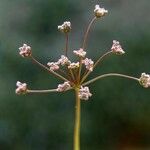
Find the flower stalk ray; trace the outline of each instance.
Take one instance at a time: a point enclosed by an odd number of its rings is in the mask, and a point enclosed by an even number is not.
[[[138,81],[139,83],[139,79],[138,78],[127,75],[116,73],[107,73],[109,74],[104,74],[94,78],[95,79],[92,79],[82,84],[83,86],[88,85],[98,80],[106,77],[110,77],[113,76],[126,78]]]

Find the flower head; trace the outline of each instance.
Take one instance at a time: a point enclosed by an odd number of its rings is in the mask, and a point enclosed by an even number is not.
[[[92,94],[91,94],[88,87],[86,86],[87,87],[82,87],[82,85],[79,91],[79,98],[84,100],[88,100],[90,96],[91,98]]]
[[[93,67],[94,63],[91,59],[87,58],[86,57],[83,61],[82,59],[82,62],[86,67],[87,70],[92,71],[93,71]]]
[[[79,67],[79,62],[75,63],[74,62],[72,63],[68,66],[68,69],[74,69]]]
[[[26,44],[22,44],[24,45],[18,49],[20,50],[19,53],[22,57],[27,57],[31,56],[32,52],[31,51],[31,47]]]
[[[145,73],[142,73],[140,79],[139,78],[139,82],[143,87],[147,88],[150,87],[150,75]]]
[[[64,84],[59,84],[57,90],[59,92],[63,92],[69,89],[71,86],[68,81],[66,82],[62,83]]]
[[[78,56],[81,57],[85,57],[86,53],[81,47],[79,50],[74,50],[73,53]]]
[[[108,12],[108,10],[103,9],[105,8],[100,8],[100,6],[99,5],[95,5],[95,7],[94,12],[96,17],[99,18],[105,16]]]
[[[63,65],[61,66],[68,65],[72,62],[68,59],[69,58],[63,55],[60,56],[62,57],[58,60],[58,64],[59,64]]]
[[[25,94],[27,91],[27,84],[26,83],[22,83],[19,81],[17,81],[16,85],[17,87],[15,92],[17,93],[15,94]]]
[[[112,52],[116,54],[121,55],[125,53],[125,52],[122,48],[119,42],[120,41],[113,40],[113,44],[111,48]]]
[[[71,28],[71,23],[69,21],[65,21],[63,24],[58,26],[58,30],[64,33],[66,33],[70,32]]]
[[[54,71],[59,69],[59,66],[57,62],[48,62],[47,65],[51,68],[49,69]]]

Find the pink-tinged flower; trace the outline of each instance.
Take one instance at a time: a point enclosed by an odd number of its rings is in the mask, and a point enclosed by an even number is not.
[[[96,17],[99,18],[105,16],[108,12],[108,10],[103,9],[105,8],[100,8],[100,6],[99,5],[95,5],[95,7],[94,12]]]
[[[94,63],[91,59],[85,58],[86,59],[82,60],[82,62],[85,66],[87,70],[92,71],[93,71],[93,67]]]
[[[81,57],[85,57],[86,53],[81,47],[79,50],[74,50],[73,53],[78,56]]]
[[[16,85],[17,87],[15,92],[17,93],[15,94],[25,94],[27,91],[27,84],[26,83],[22,83],[18,81],[17,81]]]
[[[59,66],[57,62],[48,62],[47,65],[51,68],[49,69],[54,71],[59,69]]]
[[[57,90],[59,92],[63,92],[69,89],[71,86],[68,81],[66,82],[62,83],[64,84],[59,84]]]
[[[68,66],[68,69],[74,69],[79,67],[79,62],[75,63],[74,62],[72,63]]]
[[[150,87],[150,75],[145,73],[142,73],[140,79],[139,78],[139,82],[143,87],[147,88]]]
[[[58,61],[58,65],[59,64],[63,65],[61,66],[68,65],[72,62],[66,57],[67,56],[61,55],[61,57]]]
[[[79,91],[79,98],[83,100],[88,100],[90,96],[91,98],[92,94],[91,94],[88,87],[86,86],[87,87],[82,87],[82,85]]]
[[[32,52],[31,51],[31,47],[26,44],[22,44],[24,45],[18,49],[20,50],[19,53],[22,57],[27,57],[31,56]]]
[[[120,41],[113,40],[113,44],[111,48],[112,52],[116,54],[121,55],[125,53],[125,52],[122,48],[119,42]]]
[[[71,23],[69,21],[65,21],[63,24],[58,26],[58,30],[64,33],[66,33],[70,32],[71,28]]]

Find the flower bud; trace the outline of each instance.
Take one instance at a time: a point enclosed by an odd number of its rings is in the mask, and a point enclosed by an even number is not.
[[[27,84],[26,83],[22,83],[18,81],[17,81],[16,85],[17,87],[15,92],[17,93],[15,94],[26,94],[27,90]]]
[[[139,82],[142,86],[146,88],[150,87],[150,75],[145,73],[142,73],[140,79],[139,77]]]
[[[125,53],[125,52],[122,48],[119,42],[120,41],[113,40],[113,44],[111,48],[112,52],[118,55],[121,55]]]
[[[26,44],[22,44],[24,45],[18,49],[20,50],[19,53],[22,57],[27,57],[31,56],[32,52],[31,51],[31,47]]]
[[[71,23],[69,21],[65,21],[63,24],[58,26],[58,30],[64,33],[66,33],[70,32],[71,28]]]
[[[100,6],[99,5],[95,5],[95,7],[94,12],[96,17],[99,18],[103,17],[104,16],[108,13],[108,10],[103,9],[105,8],[100,8]]]
[[[57,62],[48,62],[47,65],[51,68],[49,69],[54,71],[59,69],[59,66]]]
[[[79,50],[74,50],[73,53],[78,56],[81,57],[85,57],[86,53],[81,47]]]
[[[94,63],[91,59],[85,58],[86,59],[82,60],[82,62],[85,66],[87,70],[92,71],[93,71],[93,67]]]
[[[82,87],[82,85],[79,91],[79,98],[83,100],[88,100],[90,96],[91,98],[92,94],[91,94],[88,87],[86,86],[87,87]]]
[[[74,69],[79,68],[79,62],[75,63],[74,62],[72,63],[68,66],[68,69]]]
[[[68,81],[66,82],[62,83],[64,84],[59,84],[57,90],[59,92],[63,92],[69,89],[71,86]]]
[[[60,56],[62,57],[58,60],[58,64],[59,64],[63,65],[61,66],[68,65],[72,62],[68,59],[69,58],[63,55]]]

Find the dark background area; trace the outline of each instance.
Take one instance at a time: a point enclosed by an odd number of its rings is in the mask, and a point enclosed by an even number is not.
[[[31,89],[42,89],[55,88],[61,82],[39,68],[28,59],[24,59],[18,55],[18,49],[24,42],[31,46],[35,57],[45,64],[50,60],[55,61],[63,54],[64,44],[64,36],[57,31],[57,26],[70,19],[72,25],[72,31],[70,35],[70,50],[69,55],[72,59],[72,50],[80,48],[85,28],[92,17],[95,4],[100,4],[104,7],[109,10],[109,14],[102,19],[97,21],[92,27],[88,41],[88,49],[87,47],[88,56],[95,60],[111,47],[113,39],[119,40],[127,54],[123,56],[110,56],[98,67],[92,75],[93,77],[103,73],[116,72],[131,75],[139,78],[142,72],[150,73],[150,16],[149,12],[150,8],[150,0],[107,0],[103,1],[79,0],[67,0],[63,1],[57,0],[10,0],[0,0],[0,150],[72,150],[74,114],[74,94],[72,91],[62,94],[40,94],[17,96],[15,93],[16,81],[26,82]],[[99,81],[94,84],[90,85],[90,89],[93,94],[89,101],[82,101],[82,111],[81,150],[146,150],[150,149],[150,89],[144,89],[139,84],[134,81],[121,78],[111,77]]]

